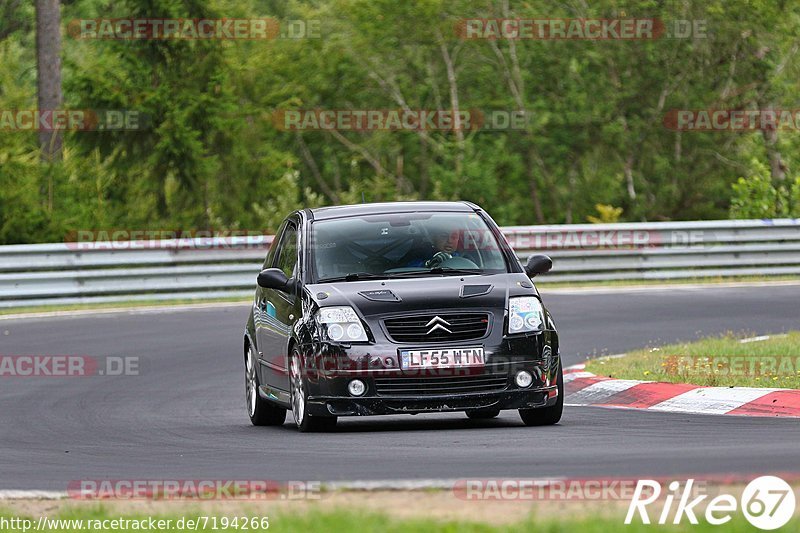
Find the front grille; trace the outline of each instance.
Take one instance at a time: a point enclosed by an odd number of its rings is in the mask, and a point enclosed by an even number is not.
[[[394,341],[402,343],[421,343],[451,341],[459,341],[479,339],[485,336],[489,323],[489,315],[485,313],[444,313],[442,314],[434,314],[416,315],[407,317],[386,319],[384,323],[389,335]]]
[[[415,396],[420,397],[452,394],[500,392],[507,388],[508,374],[488,374],[467,376],[417,377],[376,378],[375,383],[377,394],[384,397]]]

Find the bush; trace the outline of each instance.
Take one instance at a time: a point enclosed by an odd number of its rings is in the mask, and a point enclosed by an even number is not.
[[[623,212],[623,208],[604,204],[596,204],[595,207],[598,213],[598,216],[588,216],[587,219],[590,223],[596,224],[609,223],[614,223],[618,222]]]
[[[753,173],[748,177],[741,177],[732,186],[733,192],[730,210],[730,218],[737,219],[800,217],[800,177],[790,181],[788,187],[782,184],[777,186],[773,184],[768,170],[763,164],[757,161],[753,161]]]

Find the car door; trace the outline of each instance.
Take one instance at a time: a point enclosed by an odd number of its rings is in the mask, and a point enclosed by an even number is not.
[[[288,346],[292,326],[295,320],[296,295],[273,289],[258,288],[255,306],[259,317],[255,325],[263,378],[268,387],[282,391],[288,391]],[[298,246],[299,242],[298,221],[293,218],[287,220],[276,238],[276,251],[268,257],[266,268],[280,268],[289,278],[296,277],[298,270]]]

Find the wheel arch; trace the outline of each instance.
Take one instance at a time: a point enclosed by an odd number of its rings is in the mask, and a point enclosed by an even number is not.
[[[255,345],[249,333],[249,332],[246,331],[243,337],[243,354],[246,359],[247,353],[251,346],[255,346]]]

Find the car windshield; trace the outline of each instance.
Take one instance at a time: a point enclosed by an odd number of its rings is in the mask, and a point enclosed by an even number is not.
[[[507,266],[495,236],[480,216],[474,213],[441,213],[418,212],[408,213],[373,215],[316,221],[312,226],[312,255],[316,281],[353,281],[365,279],[461,274],[482,274],[507,272]]]

